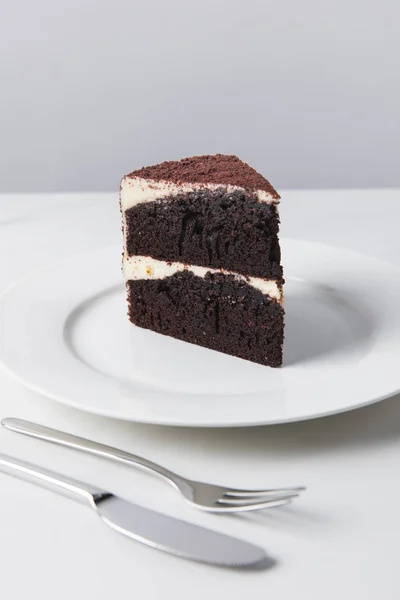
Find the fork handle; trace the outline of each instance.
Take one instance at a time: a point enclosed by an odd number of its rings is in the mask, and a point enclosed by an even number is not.
[[[47,427],[25,420],[13,418],[6,418],[2,420],[2,425],[6,428],[12,431],[43,440],[59,445],[83,451],[90,454],[108,458],[115,461],[137,467],[142,469],[159,475],[167,480],[175,486],[181,479],[178,475],[159,465],[142,457],[130,453],[125,451],[84,438]]]

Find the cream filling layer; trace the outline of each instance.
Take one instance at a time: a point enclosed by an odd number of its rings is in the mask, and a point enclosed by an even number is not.
[[[178,184],[167,181],[157,181],[144,179],[137,177],[131,178],[126,176],[122,179],[120,192],[121,206],[123,212],[139,204],[151,202],[159,199],[200,190],[205,189],[213,191],[222,187],[226,189],[228,193],[238,190],[245,191],[244,188],[232,185],[195,183],[184,183]],[[280,201],[264,190],[256,190],[255,195],[259,201],[277,205]]]
[[[179,262],[169,262],[154,259],[148,256],[125,256],[123,263],[123,270],[125,281],[134,280],[146,280],[163,279],[171,276],[178,272],[189,271],[199,277],[204,278],[207,273],[217,273],[234,276],[237,281],[246,283],[256,289],[281,303],[283,299],[282,294],[275,280],[270,280],[254,277],[249,277],[230,271],[223,269],[214,269],[187,264]]]

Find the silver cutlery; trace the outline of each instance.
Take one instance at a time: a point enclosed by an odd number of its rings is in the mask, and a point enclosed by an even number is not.
[[[212,512],[238,512],[256,510],[284,505],[300,494],[305,488],[301,486],[296,487],[256,490],[248,490],[229,488],[188,479],[142,457],[93,441],[27,421],[14,418],[6,418],[2,420],[2,425],[9,430],[60,445],[80,450],[95,455],[107,458],[157,474],[174,486],[188,502],[200,509]]]
[[[88,505],[97,512],[102,521],[115,530],[142,543],[177,556],[206,563],[229,567],[243,567],[265,563],[267,556],[263,549],[245,541],[176,519],[131,503],[111,493],[93,486],[5,455],[0,455],[0,471],[42,485]]]

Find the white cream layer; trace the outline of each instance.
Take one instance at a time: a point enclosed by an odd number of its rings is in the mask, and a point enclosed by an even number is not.
[[[132,256],[128,257],[124,257],[123,270],[125,281],[134,280],[142,280],[163,279],[183,271],[189,271],[199,277],[204,278],[207,273],[220,273],[226,275],[233,275],[238,281],[247,283],[258,290],[281,303],[282,301],[282,294],[275,280],[270,280],[254,277],[246,277],[240,274],[223,269],[214,269],[176,262],[168,262],[154,259],[148,256]]]
[[[120,192],[121,206],[123,212],[138,204],[151,202],[158,199],[205,189],[213,191],[222,187],[227,189],[228,193],[238,190],[246,191],[239,186],[207,183],[184,183],[178,184],[166,181],[157,181],[135,177],[131,178],[127,176],[122,179]],[[280,201],[264,190],[256,190],[255,194],[259,201],[277,205]]]

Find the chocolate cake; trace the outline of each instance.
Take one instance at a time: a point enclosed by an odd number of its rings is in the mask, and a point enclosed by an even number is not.
[[[121,181],[120,202],[123,217],[124,247],[123,271],[127,286],[129,318],[135,325],[261,364],[276,367],[282,364],[284,318],[282,284],[283,276],[280,260],[278,203],[280,196],[265,178],[237,157],[217,154],[213,156],[199,156],[143,168],[126,175]]]

